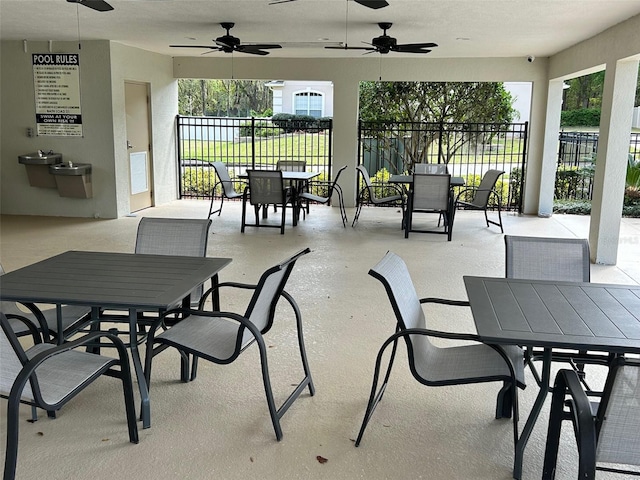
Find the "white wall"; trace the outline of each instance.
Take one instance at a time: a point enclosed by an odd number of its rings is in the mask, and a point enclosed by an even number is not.
[[[168,57],[104,41],[83,41],[80,56],[81,107],[83,120],[83,137],[26,137],[27,127],[35,128],[35,100],[31,53],[48,53],[49,42],[29,42],[26,54],[22,41],[4,41],[0,46],[1,88],[0,97],[1,111],[0,137],[2,141],[0,149],[0,205],[2,214],[22,214],[56,216],[113,218],[129,214],[129,183],[128,156],[126,152],[126,122],[124,106],[124,80],[130,80],[151,83],[152,147],[155,165],[154,174],[156,204],[165,203],[177,197],[175,158],[175,116],[177,112],[177,82],[173,77],[172,60]],[[52,150],[63,155],[63,160],[92,164],[93,199],[60,197],[56,189],[33,187],[29,185],[25,167],[18,163],[18,155],[33,152],[39,149]],[[78,53],[78,44],[74,42],[53,42],[52,53]]]
[[[114,183],[113,140],[109,43],[105,41],[97,42],[83,42],[80,54],[81,111],[83,120],[83,137],[61,137],[45,136],[28,138],[25,131],[29,126],[35,130],[35,99],[31,53],[48,53],[48,42],[28,42],[28,50],[24,52],[22,41],[9,41],[1,44],[2,89],[0,94],[1,104],[1,130],[0,165],[2,173],[0,181],[2,213],[81,217],[116,217],[116,209]],[[92,164],[93,198],[87,199],[60,197],[56,189],[31,187],[28,182],[25,167],[18,163],[18,155],[33,152],[39,149],[52,150],[63,155],[63,160]],[[73,42],[53,42],[53,53],[78,53],[78,44]]]

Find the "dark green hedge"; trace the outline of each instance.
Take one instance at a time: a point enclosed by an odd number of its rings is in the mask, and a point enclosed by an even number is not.
[[[600,123],[601,109],[591,108],[593,109],[584,109],[561,111],[561,126],[566,127],[582,126],[587,127],[598,127]]]

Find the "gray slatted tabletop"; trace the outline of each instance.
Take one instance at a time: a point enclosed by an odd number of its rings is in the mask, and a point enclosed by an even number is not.
[[[60,304],[91,305],[95,319],[98,309],[127,309],[129,313],[129,328],[132,333],[136,331],[137,309],[164,311],[187,299],[194,288],[210,279],[216,279],[219,271],[232,261],[228,258],[216,258],[74,251],[70,251],[5,274],[0,281],[0,299],[32,303],[48,303],[57,305],[59,341],[63,340],[60,313]],[[136,342],[131,341],[131,354],[141,394],[143,427],[147,429],[150,425],[150,410],[148,390]]]
[[[542,378],[539,392],[517,444],[513,476],[517,479],[521,478],[524,449],[547,395],[551,381],[550,374],[552,350],[564,348],[619,353],[640,353],[640,286],[629,285],[541,281],[465,276],[464,281],[478,335],[484,343],[520,345],[544,348]]]

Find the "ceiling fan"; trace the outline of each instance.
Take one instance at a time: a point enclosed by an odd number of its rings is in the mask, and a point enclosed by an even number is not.
[[[100,12],[110,11],[114,9],[110,4],[103,0],[68,0],[66,2],[79,4]]]
[[[387,35],[387,30],[391,28],[392,23],[388,22],[381,22],[377,24],[383,31],[383,35],[373,38],[369,47],[351,47],[346,44],[343,46],[326,46],[325,49],[358,50],[364,50],[370,53],[377,52],[381,54],[388,54],[389,52],[410,53],[427,53],[431,52],[430,48],[439,46],[434,43],[422,43],[398,44],[396,39]]]
[[[390,4],[385,0],[352,0],[359,4],[372,9],[379,9],[387,6]],[[275,0],[270,2],[270,4],[288,3],[289,2],[296,1],[298,0]]]
[[[271,53],[264,50],[271,49],[282,48],[282,46],[278,44],[242,44],[239,38],[230,35],[230,29],[234,27],[235,24],[231,22],[224,22],[219,24],[226,30],[226,34],[214,40],[215,45],[170,45],[170,47],[177,48],[202,48],[209,49],[212,51],[221,51],[227,53],[237,52],[263,56]]]

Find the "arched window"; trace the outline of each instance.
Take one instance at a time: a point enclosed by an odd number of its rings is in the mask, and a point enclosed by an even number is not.
[[[294,104],[295,114],[300,115],[309,115],[318,118],[322,117],[323,109],[323,94],[315,92],[306,91],[297,93],[294,96]]]

